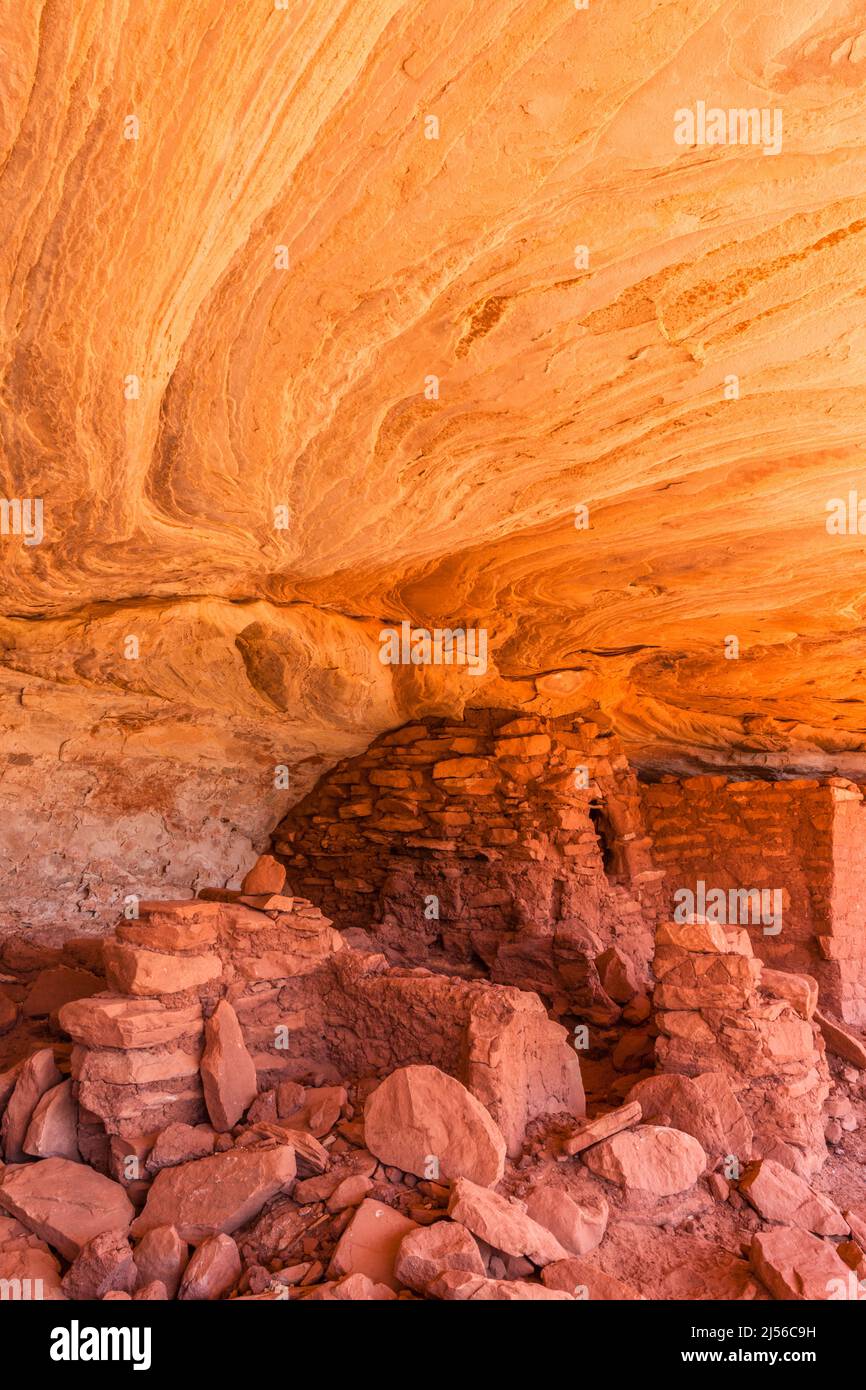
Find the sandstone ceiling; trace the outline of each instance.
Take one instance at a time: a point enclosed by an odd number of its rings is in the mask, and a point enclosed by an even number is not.
[[[834,770],[866,778],[864,537],[827,533],[827,503],[861,483],[866,419],[866,23],[862,1],[594,0],[581,12],[571,0],[286,0],[151,0],[34,0],[2,6],[0,131],[2,495],[45,500],[42,544],[0,537],[3,788],[13,823],[6,829],[4,891],[65,892],[94,911],[141,876],[186,883],[219,864],[229,878],[285,807],[330,762],[404,719],[481,702],[566,712],[601,704],[645,770],[728,766]],[[402,621],[485,626],[491,649],[487,676],[380,665],[378,632]],[[677,145],[674,112],[700,103],[781,110],[784,144],[776,156],[755,145]],[[290,790],[274,788],[274,767],[290,767]]]

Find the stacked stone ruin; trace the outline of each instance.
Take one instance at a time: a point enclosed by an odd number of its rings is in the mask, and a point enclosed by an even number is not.
[[[629,957],[639,977],[646,980],[662,875],[652,864],[649,838],[643,833],[638,783],[616,738],[597,724],[574,717],[550,719],[494,710],[468,710],[463,721],[435,720],[413,724],[377,739],[365,754],[338,764],[277,828],[273,845],[296,889],[320,904],[343,927],[372,929],[376,943],[403,959],[423,963],[435,954],[455,969],[481,965],[491,980],[537,991],[579,1015],[606,1001],[591,961],[613,945]]]
[[[253,1086],[240,1115],[258,1091],[310,1075],[341,1083],[346,1077],[381,1076],[410,1063],[428,1062],[460,1078],[493,1114],[512,1150],[519,1151],[528,1121],[548,1112],[582,1113],[583,1099],[577,1058],[565,1045],[566,1031],[549,1020],[539,999],[518,991],[438,976],[421,969],[392,969],[381,956],[363,955],[346,946],[327,918],[302,897],[216,894],[232,900],[141,904],[137,920],[122,922],[105,945],[106,991],[64,1005],[59,1022],[75,1043],[70,1063],[80,1110],[80,1147],[88,1162],[124,1182],[129,1157],[139,1153],[166,1124],[214,1122],[201,1069],[215,1038],[216,1011],[220,1004],[237,1022],[236,1063],[242,1046],[252,1058]]]
[[[752,1156],[781,1160],[785,1166],[806,1176],[818,1170],[826,1159],[823,1106],[831,1088],[823,1039],[814,1019],[818,990],[812,977],[768,970],[754,954],[748,933],[742,929],[726,931],[715,923],[666,923],[659,928],[653,966],[657,983],[654,994],[655,1019],[659,1034],[656,1049],[659,1070],[693,1077],[720,1072],[729,1078],[751,1128],[751,1152],[731,1155],[741,1161]]]

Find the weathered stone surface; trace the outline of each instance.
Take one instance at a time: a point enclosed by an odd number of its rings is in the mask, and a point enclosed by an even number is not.
[[[757,1276],[766,1286],[774,1298],[782,1300],[828,1300],[840,1285],[847,1288],[849,1271],[831,1244],[799,1228],[779,1227],[753,1236],[750,1251],[750,1260]]]
[[[173,1123],[158,1134],[149,1150],[145,1165],[147,1172],[153,1175],[164,1168],[180,1165],[212,1155],[215,1147],[215,1135],[205,1126],[196,1127],[182,1123]]]
[[[765,1159],[748,1166],[740,1179],[739,1190],[765,1220],[779,1222],[787,1226],[794,1226],[824,1236],[848,1235],[848,1223],[834,1204],[822,1194],[814,1191],[798,1176],[772,1159]]]
[[[220,1233],[229,1234],[253,1218],[270,1198],[289,1187],[295,1176],[294,1150],[284,1145],[273,1149],[237,1149],[160,1171],[152,1184],[143,1210],[131,1227],[134,1238],[140,1238],[155,1227],[169,1225],[175,1227],[181,1239],[196,1245],[208,1236]]]
[[[567,1258],[569,1253],[551,1232],[530,1217],[521,1204],[477,1185],[464,1178],[459,1178],[453,1183],[447,1214],[454,1220],[465,1226],[471,1233],[496,1249],[514,1256],[525,1256],[534,1264],[541,1267],[549,1263]]]
[[[696,1138],[677,1130],[650,1125],[643,1125],[620,1133],[585,1151],[581,1159],[597,1176],[605,1178],[626,1190],[662,1197],[685,1191],[693,1185],[704,1171],[707,1163],[706,1154]]]
[[[9,1163],[22,1163],[27,1157],[24,1145],[28,1128],[39,1100],[45,1093],[61,1083],[62,1077],[55,1064],[53,1051],[49,1048],[40,1050],[30,1056],[23,1064],[17,1074],[15,1085],[7,1104],[0,1126],[0,1143],[5,1161]]]
[[[546,1185],[537,1186],[526,1200],[527,1215],[553,1234],[562,1247],[572,1255],[581,1256],[588,1253],[601,1243],[606,1230],[609,1212],[607,1200],[600,1195],[574,1200],[565,1190]]]
[[[133,1209],[121,1185],[83,1165],[60,1158],[51,1158],[0,1171],[0,1208],[14,1216],[68,1260],[73,1260],[88,1241],[105,1232],[125,1233],[133,1216]]]
[[[230,1130],[240,1119],[256,1096],[257,1082],[255,1066],[246,1046],[236,1013],[227,1000],[221,1000],[205,1025],[205,1045],[201,1063],[201,1073],[206,1105],[211,1122],[216,1130],[222,1132]]]
[[[77,1136],[78,1108],[73,1093],[73,1084],[70,1079],[43,1093],[33,1110],[23,1144],[24,1153],[35,1157],[44,1158],[54,1157],[80,1161]]]
[[[63,1290],[67,1298],[77,1300],[100,1300],[110,1291],[121,1291],[131,1294],[136,1286],[138,1273],[125,1231],[107,1230],[95,1236],[82,1247],[62,1281]]]
[[[168,1298],[175,1298],[189,1258],[189,1247],[172,1225],[151,1228],[135,1246],[133,1257],[136,1268],[136,1287],[140,1290],[156,1281],[162,1285]]]
[[[726,1074],[719,1072],[689,1077],[672,1073],[654,1076],[638,1082],[628,1094],[628,1101],[639,1103],[646,1123],[667,1125],[692,1136],[701,1144],[712,1164],[727,1155],[739,1156],[741,1163],[751,1155],[753,1136],[752,1127]]]
[[[9,1299],[63,1301],[68,1296],[63,1292],[59,1261],[52,1255],[47,1246],[41,1243],[30,1245],[22,1242],[0,1245],[0,1281],[8,1281]]]
[[[399,1283],[422,1294],[431,1282],[445,1271],[463,1271],[485,1278],[486,1271],[478,1246],[469,1231],[457,1222],[440,1221],[430,1226],[418,1228],[402,1238],[393,1270]]]
[[[180,955],[148,950],[118,942],[108,941],[105,948],[106,979],[109,987],[121,993],[146,997],[177,993],[203,985],[220,977],[223,969],[219,957],[211,953]]]
[[[521,1280],[499,1280],[483,1278],[461,1271],[450,1271],[438,1277],[429,1287],[429,1292],[435,1297],[448,1301],[571,1301],[571,1295],[566,1292]]]
[[[221,1298],[237,1283],[242,1271],[241,1259],[236,1242],[228,1234],[220,1233],[208,1237],[198,1245],[185,1269],[178,1294],[180,1300],[195,1301],[213,1301]]]
[[[456,1079],[431,1066],[410,1066],[395,1071],[378,1086],[366,1102],[364,1117],[366,1146],[383,1162],[420,1177],[467,1178],[483,1186],[494,1186],[503,1176],[506,1153],[505,1140],[484,1106]]]
[[[599,1270],[584,1260],[575,1258],[549,1264],[542,1270],[541,1277],[545,1288],[566,1292],[578,1300],[593,1301],[632,1301],[641,1299],[641,1295],[622,1281]]]
[[[201,1007],[197,1004],[167,1009],[158,999],[141,999],[106,993],[68,1004],[60,1009],[60,1022],[65,1031],[77,1042],[90,1047],[128,1049],[149,1048],[175,1043],[188,1036],[195,1037],[202,1032]]]
[[[337,1279],[344,1275],[365,1274],[373,1283],[382,1283],[395,1290],[401,1286],[394,1268],[403,1239],[418,1229],[417,1224],[386,1205],[368,1198],[361,1203],[339,1241],[331,1261],[328,1272],[330,1278]]]
[[[286,874],[284,866],[271,855],[264,855],[259,857],[254,865],[245,876],[242,883],[242,892],[247,895],[268,894],[282,894],[285,886]]]
[[[861,1069],[866,1069],[866,1044],[861,1037],[835,1019],[831,1018],[821,1011],[816,1010],[814,1015],[829,1049],[855,1066]]]

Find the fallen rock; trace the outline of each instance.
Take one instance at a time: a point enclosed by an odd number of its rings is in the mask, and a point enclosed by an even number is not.
[[[0,1170],[0,1208],[14,1216],[69,1261],[74,1260],[88,1240],[107,1231],[125,1233],[133,1216],[133,1209],[122,1186],[85,1165],[60,1158],[52,1158]]]
[[[255,1065],[246,1046],[235,1010],[226,1000],[221,1000],[205,1025],[205,1045],[200,1067],[206,1106],[213,1127],[220,1132],[226,1132],[237,1124],[258,1093]]]
[[[283,893],[286,880],[286,871],[284,866],[269,853],[260,857],[242,880],[241,892],[246,895],[272,894],[279,895]]]
[[[340,1238],[328,1270],[329,1279],[338,1279],[345,1275],[363,1273],[374,1283],[382,1283],[396,1290],[400,1284],[395,1272],[395,1264],[402,1241],[410,1233],[419,1229],[416,1223],[388,1206],[371,1199],[365,1199],[356,1210],[355,1214]]]
[[[170,1297],[169,1293],[165,1285],[160,1281],[156,1280],[141,1286],[133,1295],[133,1301],[167,1301]]]
[[[860,1069],[866,1069],[866,1045],[861,1037],[844,1026],[838,1020],[830,1018],[817,1008],[814,1013],[814,1019],[818,1024],[828,1049]]]
[[[137,1283],[138,1273],[125,1232],[107,1229],[84,1244],[62,1281],[63,1290],[69,1300],[100,1300],[110,1291],[120,1290],[131,1294]]]
[[[768,969],[765,965],[761,978],[761,988],[779,998],[785,999],[805,1019],[810,1020],[814,1015],[818,1004],[819,992],[818,982],[812,976],[785,971]]]
[[[242,1272],[241,1258],[235,1241],[228,1234],[217,1234],[204,1240],[194,1252],[186,1268],[181,1281],[178,1298],[185,1301],[212,1301],[222,1298],[238,1281]]]
[[[658,1074],[638,1082],[628,1093],[628,1101],[639,1103],[646,1124],[660,1123],[690,1135],[698,1141],[712,1163],[733,1154],[744,1161],[752,1154],[753,1133],[751,1124],[740,1104],[727,1075],[717,1072],[691,1077],[675,1073]]]
[[[820,1235],[848,1235],[849,1227],[838,1208],[822,1194],[814,1192],[802,1178],[772,1159],[765,1159],[748,1165],[739,1183],[739,1190],[764,1219],[799,1228]]]
[[[366,1147],[383,1163],[422,1178],[467,1178],[483,1187],[494,1186],[503,1176],[506,1151],[505,1140],[487,1110],[459,1081],[433,1066],[408,1066],[393,1072],[372,1093],[365,1104],[364,1127]]]
[[[617,947],[612,946],[596,957],[595,964],[601,984],[607,995],[620,1005],[627,1005],[637,993],[639,988],[633,964]]]
[[[750,1261],[757,1275],[775,1299],[798,1301],[830,1299],[839,1289],[848,1287],[849,1270],[830,1244],[799,1228],[780,1227],[753,1236],[750,1251]]]
[[[569,1259],[549,1264],[542,1272],[541,1277],[545,1287],[569,1293],[575,1299],[587,1301],[638,1301],[643,1297],[628,1285],[598,1269],[582,1259]]]
[[[177,1166],[213,1155],[216,1136],[207,1129],[178,1122],[168,1126],[158,1134],[148,1154],[145,1164],[146,1173],[154,1174],[165,1168]]]
[[[531,1218],[517,1201],[499,1195],[464,1178],[459,1178],[453,1183],[447,1214],[495,1249],[514,1256],[526,1256],[536,1267],[567,1258],[569,1253],[550,1232]]]
[[[582,1160],[591,1171],[623,1188],[657,1197],[664,1197],[685,1191],[695,1183],[707,1167],[707,1160],[703,1148],[692,1136],[674,1129],[645,1125],[633,1130],[624,1131],[584,1152]]]
[[[541,1186],[532,1192],[526,1202],[527,1215],[553,1234],[562,1247],[573,1255],[585,1255],[600,1244],[605,1234],[609,1213],[608,1203],[601,1194],[576,1200],[561,1188]]]
[[[193,1244],[218,1233],[229,1234],[256,1216],[267,1201],[290,1186],[295,1176],[295,1156],[290,1146],[282,1145],[271,1149],[234,1149],[176,1167],[164,1168],[155,1177],[142,1212],[133,1223],[132,1234],[138,1239],[156,1226],[173,1225],[182,1239]]]
[[[52,1255],[47,1246],[40,1242],[32,1244],[11,1244],[0,1247],[0,1281],[4,1281],[9,1291],[8,1298],[26,1301],[62,1301],[67,1299],[62,1287],[59,1261]]]
[[[431,1295],[445,1301],[573,1301],[570,1293],[546,1288],[542,1285],[520,1280],[502,1280],[483,1278],[459,1271],[450,1271],[440,1276],[430,1284],[429,1291]]]
[[[22,1147],[27,1155],[40,1158],[59,1157],[75,1162],[81,1161],[78,1145],[78,1107],[73,1095],[73,1081],[67,1080],[45,1092],[35,1106]]]
[[[305,1301],[393,1301],[397,1296],[394,1290],[385,1283],[375,1282],[362,1273],[355,1273],[337,1281],[318,1286]]]
[[[149,1230],[136,1246],[133,1255],[137,1273],[137,1285],[139,1289],[157,1282],[166,1289],[166,1297],[173,1299],[176,1295],[189,1258],[189,1248],[173,1226],[159,1226]]]
[[[431,1282],[446,1271],[462,1271],[482,1278],[486,1277],[486,1269],[476,1242],[468,1230],[458,1223],[442,1220],[430,1226],[417,1229],[404,1237],[400,1245],[394,1268],[398,1282],[422,1294]]]
[[[336,1213],[359,1205],[372,1189],[373,1185],[371,1178],[361,1175],[351,1175],[340,1181],[327,1198],[326,1205],[329,1212]]]
[[[6,1163],[21,1163],[27,1159],[24,1143],[29,1125],[38,1101],[48,1091],[62,1082],[62,1077],[56,1066],[52,1049],[46,1048],[38,1051],[25,1060],[18,1072],[15,1085],[6,1107],[0,1127],[0,1140]]]

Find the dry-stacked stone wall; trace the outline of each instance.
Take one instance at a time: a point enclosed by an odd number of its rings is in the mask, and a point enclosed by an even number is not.
[[[574,718],[517,717],[503,710],[470,710],[462,721],[433,720],[404,727],[377,739],[365,754],[340,764],[280,823],[273,848],[286,867],[290,884],[347,927],[375,928],[377,939],[414,961],[437,949],[455,964],[483,964],[494,980],[567,997],[573,1008],[591,1008],[600,991],[590,962],[607,948],[617,945],[645,979],[656,917],[658,877],[643,827],[638,783],[615,737],[595,723]]]

